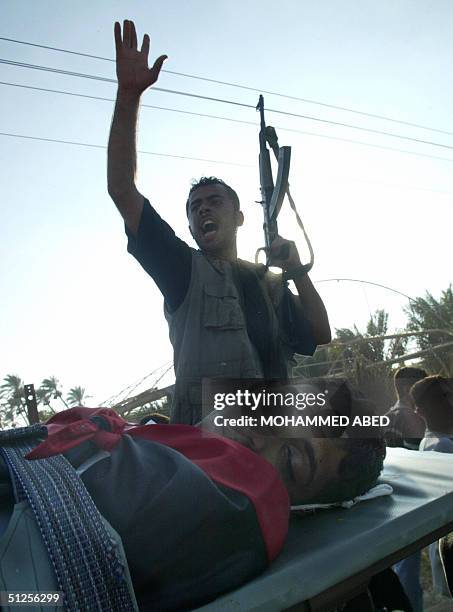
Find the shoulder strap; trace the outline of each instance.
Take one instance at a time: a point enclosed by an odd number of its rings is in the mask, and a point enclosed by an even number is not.
[[[0,452],[8,467],[17,501],[29,501],[53,566],[59,586],[64,595],[64,606],[67,611],[86,610],[94,611],[134,612],[138,610],[135,598],[128,584],[128,570],[123,564],[116,548],[117,544],[108,532],[101,516],[79,476],[69,462],[62,455],[36,460],[27,460],[23,456],[31,451],[42,438],[47,436],[47,429],[39,424],[31,427],[19,428],[0,432]]]

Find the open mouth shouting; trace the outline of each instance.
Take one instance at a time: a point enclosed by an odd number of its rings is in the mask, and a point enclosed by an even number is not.
[[[204,239],[208,239],[209,240],[215,237],[216,234],[218,230],[218,224],[213,220],[209,218],[204,220],[201,224],[201,232],[203,236]]]

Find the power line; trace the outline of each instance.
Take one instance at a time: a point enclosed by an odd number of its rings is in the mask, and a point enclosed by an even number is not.
[[[115,98],[110,98],[79,93],[27,85],[8,82],[0,81],[0,85],[4,85],[39,91],[66,95],[102,101],[115,102]],[[255,127],[260,124],[257,122],[249,121],[209,114],[177,109],[155,105],[152,105],[141,103],[140,107],[162,110],[208,118],[230,121],[236,123],[251,125]],[[299,131],[297,130],[289,130],[292,131]]]
[[[447,329],[451,326],[450,322],[445,320],[445,319],[435,306],[429,303],[426,299],[421,297],[413,298],[407,295],[400,291],[385,285],[370,281],[363,280],[359,279],[345,278],[332,278],[328,279],[324,279],[316,281],[317,283],[338,281],[336,282],[345,281],[350,282],[363,283],[385,289],[406,298],[412,303],[422,302],[431,310],[435,313],[440,321],[445,325]]]
[[[355,125],[338,122],[310,116],[308,116],[290,112],[267,108],[266,111],[293,117],[308,119],[314,121],[325,123],[339,127],[344,127],[381,135],[397,138],[414,142],[421,144],[425,144],[453,150],[453,146],[415,138],[393,133]]]
[[[439,311],[434,305],[429,303],[426,299],[421,297],[413,298],[402,292],[391,287],[385,285],[370,281],[360,279],[346,278],[330,278],[319,280],[314,282],[318,283],[327,282],[331,282],[335,281],[339,282],[343,281],[359,283],[363,283],[385,289],[401,296],[407,299],[412,303],[423,302],[429,309],[433,311],[441,322],[445,325],[447,329],[451,326],[450,322],[446,320]]]
[[[95,80],[107,82],[115,83],[118,82],[114,79],[93,75],[89,75],[84,73],[80,73],[49,67],[22,62],[18,62],[13,60],[4,59],[0,59],[0,63],[17,67],[22,67],[32,69],[45,71],[64,75],[73,76]]]
[[[76,72],[60,69],[10,60],[1,58],[0,63],[13,66],[50,72],[63,75],[102,81],[103,82],[117,83],[116,79],[83,73]],[[152,90],[176,95],[180,95],[200,99],[228,104],[248,108],[255,109],[255,105],[246,104],[235,101],[212,97],[186,92],[153,86]]]
[[[265,111],[291,117],[300,118],[317,122],[366,132],[381,135],[432,146],[453,150],[453,146],[447,145],[440,143],[420,139],[375,129],[338,122],[302,114],[267,108]],[[13,66],[39,70],[70,76],[106,82],[117,83],[115,79],[59,69],[0,58],[0,63]],[[215,102],[223,103],[241,107],[255,109],[254,105],[247,104],[231,100],[221,98],[217,98],[186,92],[157,87],[152,87],[153,90],[176,95],[180,95]]]
[[[24,135],[12,133],[0,132],[0,136],[4,136],[38,141],[87,147],[89,148],[106,149],[106,145],[101,145],[64,140]],[[167,154],[142,150],[138,150],[137,153],[165,157],[205,162],[251,168],[255,166],[248,164],[241,164],[236,162],[232,162],[199,158],[171,154]],[[341,281],[368,282],[353,279],[324,279],[316,282]],[[424,189],[424,191],[431,191],[438,192],[437,190]],[[446,161],[453,162],[453,158],[449,160],[445,158]],[[392,288],[384,287],[385,288],[392,290]],[[451,193],[449,192],[440,192],[443,193]],[[444,159],[444,158],[435,158],[438,159]],[[370,284],[377,284],[375,283],[367,283]],[[384,183],[378,182],[381,184],[386,184]]]
[[[344,142],[347,143],[352,144],[391,151],[406,154],[438,160],[442,161],[453,162],[453,158],[447,158],[440,156],[432,155],[393,147],[360,141],[327,135],[326,135],[286,128],[278,128],[278,130],[295,132],[311,136]]]
[[[174,71],[162,68],[162,72],[173,75],[227,86],[249,91],[266,94],[320,106],[382,120],[443,134],[453,136],[453,132],[448,131],[419,124],[396,119],[386,116],[367,112],[322,102],[300,97],[264,89],[259,89],[244,85],[196,75]],[[0,39],[8,42],[30,46],[88,58],[111,62],[115,62],[114,59],[86,53],[45,45],[28,42],[4,37],[0,37]]]
[[[15,39],[11,39],[6,37],[0,37],[0,40],[13,43],[18,44],[55,51],[78,56],[112,62],[116,61],[113,59],[86,53],[50,46],[41,44],[33,43],[27,41],[23,41]]]
[[[65,144],[106,150],[107,146],[102,145],[57,139],[33,136],[21,134],[2,132],[0,132],[0,136],[12,137],[37,141]],[[180,155],[160,153],[156,152],[142,150],[138,150],[137,153],[163,157],[197,161],[243,167],[255,167],[249,164],[243,164],[235,162],[224,161],[201,158],[192,157]]]
[[[313,281],[317,283],[330,282],[336,281],[338,282],[345,281],[350,282],[363,283],[379,287],[390,291],[404,297],[410,301],[416,301],[415,299],[393,288],[374,282],[364,280],[360,279],[344,278],[330,278],[328,279],[324,279]]]
[[[406,154],[449,162],[453,162],[453,159],[392,147],[350,139],[291,128],[287,128],[275,126],[277,130],[284,131],[321,138],[343,142],[356,145],[386,150]],[[221,120],[239,124],[248,125],[255,127],[259,126],[258,122],[242,120],[229,117],[165,107],[166,106],[153,105],[142,103],[140,107],[167,111],[172,112],[206,118]],[[61,90],[40,87],[8,82],[0,81],[0,85],[10,86],[20,88],[37,91],[77,97],[101,101],[114,102],[115,98],[110,98]]]

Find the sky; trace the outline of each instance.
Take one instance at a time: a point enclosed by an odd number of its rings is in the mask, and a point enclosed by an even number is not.
[[[389,311],[390,332],[405,327],[405,297],[365,283],[327,280],[346,277],[381,284],[414,298],[429,291],[438,297],[451,281],[450,237],[453,213],[453,84],[451,76],[453,7],[450,1],[388,0],[378,3],[367,0],[283,0],[279,3],[266,0],[197,0],[164,2],[105,0],[94,2],[0,0],[0,37],[114,59],[113,23],[127,18],[135,21],[140,40],[146,31],[151,37],[151,58],[167,53],[166,70],[242,85],[255,91],[162,72],[157,87],[242,103],[247,107],[150,90],[142,97],[142,103],[174,110],[141,108],[139,133],[138,182],[139,189],[180,237],[192,245],[183,206],[192,180],[203,176],[218,175],[238,191],[246,221],[237,238],[239,257],[253,260],[255,250],[263,243],[258,170],[258,115],[254,109],[261,90],[293,97],[265,94],[265,108],[287,113],[266,112],[267,123],[276,127],[280,144],[292,146],[290,187],[316,253],[311,277],[327,306],[332,328],[356,326],[363,330],[370,315],[379,307]],[[122,220],[106,191],[106,146],[116,90],[115,83],[0,63],[0,172],[2,218],[0,248],[0,380],[10,373],[38,386],[44,377],[57,376],[66,392],[76,384],[86,388],[92,405],[100,405],[126,388],[130,393],[153,385],[173,359],[159,291],[128,252]],[[115,79],[115,63],[1,40],[0,59]],[[280,235],[296,240],[303,258],[308,252],[286,201],[279,218]],[[100,100],[17,87],[12,84],[108,99]],[[96,145],[90,147],[28,139],[7,134]],[[192,115],[186,112],[221,116],[255,125]],[[370,117],[375,114],[430,129]],[[171,370],[158,384],[171,383]]]

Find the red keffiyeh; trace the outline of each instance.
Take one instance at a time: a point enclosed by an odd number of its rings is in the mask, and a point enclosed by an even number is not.
[[[90,440],[101,449],[112,451],[123,435],[149,440],[169,447],[179,452],[205,472],[211,479],[219,484],[235,490],[247,496],[253,504],[263,536],[269,561],[273,560],[281,550],[287,535],[289,512],[289,500],[287,491],[272,465],[248,449],[236,442],[189,425],[146,425],[138,426],[128,423],[113,410],[105,408],[86,408],[81,407],[70,409],[55,415],[47,422],[48,438],[27,455],[27,459],[38,459],[65,452],[85,441]]]

